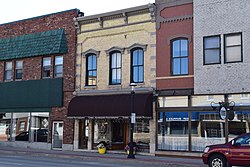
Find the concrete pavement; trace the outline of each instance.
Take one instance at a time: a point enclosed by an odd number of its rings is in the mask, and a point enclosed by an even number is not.
[[[121,161],[135,161],[138,163],[145,163],[155,165],[169,165],[177,167],[204,167],[207,165],[203,165],[202,160],[199,158],[181,158],[160,156],[144,155],[135,155],[136,159],[128,159],[126,154],[127,153],[110,151],[108,150],[106,154],[99,154],[98,152],[78,151],[69,151],[49,150],[37,149],[13,147],[5,146],[0,146],[0,154],[9,153],[23,154],[27,155],[36,156],[45,156],[56,157],[65,158],[92,159],[106,160]]]

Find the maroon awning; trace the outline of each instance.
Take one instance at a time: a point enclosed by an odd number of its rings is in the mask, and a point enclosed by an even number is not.
[[[102,117],[130,117],[131,113],[131,95],[129,94],[121,94],[119,95],[112,95],[90,96],[78,96],[73,98],[69,104],[68,111],[68,117],[97,117],[95,118]],[[134,99],[134,112],[136,113],[136,117],[148,117],[152,118],[152,94],[135,94]]]

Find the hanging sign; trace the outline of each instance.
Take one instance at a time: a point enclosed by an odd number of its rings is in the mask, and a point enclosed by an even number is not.
[[[131,123],[135,123],[136,121],[136,114],[135,113],[131,113]]]
[[[220,118],[223,120],[227,117],[226,116],[227,112],[225,107],[221,107],[219,113]]]

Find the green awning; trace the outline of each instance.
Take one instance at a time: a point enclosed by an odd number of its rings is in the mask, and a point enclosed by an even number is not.
[[[33,80],[13,82],[6,82],[0,83],[0,112],[26,112],[31,111],[36,112],[34,111],[41,112],[49,112],[52,107],[63,107],[63,78],[56,78],[54,79],[49,79]]]
[[[64,29],[58,29],[54,30],[46,31],[45,32],[29,34],[20,36],[12,37],[13,38],[0,39],[0,60],[7,60],[21,58],[40,56],[42,55],[57,54],[67,53],[67,43],[65,34]]]

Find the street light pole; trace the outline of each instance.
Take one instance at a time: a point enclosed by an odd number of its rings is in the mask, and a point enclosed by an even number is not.
[[[136,85],[135,83],[132,83],[130,84],[131,88],[131,115],[130,130],[130,136],[129,149],[129,153],[127,158],[135,159],[134,150],[133,135],[134,126],[135,120],[134,103],[135,90],[134,89]]]

